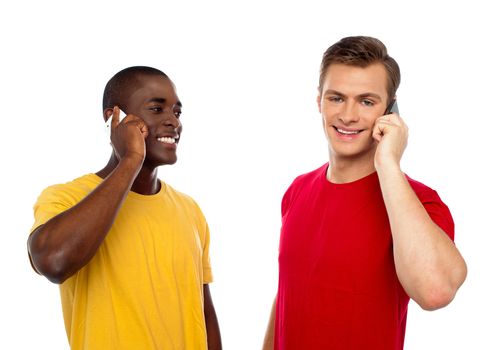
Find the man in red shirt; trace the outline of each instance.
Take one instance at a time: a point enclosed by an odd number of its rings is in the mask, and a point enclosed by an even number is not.
[[[327,49],[322,60],[317,101],[329,147],[329,162],[318,169],[296,178],[285,194],[282,203],[282,224],[279,253],[279,285],[264,343],[264,349],[399,350],[403,348],[408,303],[411,298],[427,311],[442,308],[451,302],[466,276],[466,264],[454,244],[454,224],[449,210],[434,190],[408,177],[400,168],[400,160],[407,144],[408,128],[397,113],[390,113],[400,81],[400,71],[397,63],[389,56],[383,42],[371,37],[346,37]]]

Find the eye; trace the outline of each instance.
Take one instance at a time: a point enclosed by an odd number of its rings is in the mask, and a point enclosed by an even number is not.
[[[335,103],[339,103],[343,102],[343,98],[339,96],[337,96],[333,95],[335,96],[330,96],[328,97],[328,101]]]
[[[182,111],[180,110],[174,110],[174,114],[176,118],[180,118],[180,117],[182,113]]]
[[[362,105],[367,106],[369,107],[374,105],[374,102],[368,99],[362,99],[361,102]]]
[[[148,109],[154,112],[157,113],[159,113],[163,111],[163,109],[161,107],[157,106],[153,106]]]

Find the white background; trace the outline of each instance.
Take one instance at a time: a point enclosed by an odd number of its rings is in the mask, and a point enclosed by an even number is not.
[[[450,307],[429,313],[410,303],[405,349],[490,349],[489,330],[490,263],[488,162],[489,158],[489,68],[488,13],[480,1],[437,2],[425,1],[297,1],[191,1],[77,2],[44,0],[1,2],[0,11],[1,63],[0,67],[1,135],[1,250],[0,349],[68,349],[57,287],[30,270],[25,244],[32,221],[32,206],[41,190],[49,184],[60,183],[103,167],[111,151],[102,131],[101,95],[107,80],[119,70],[132,65],[150,65],[164,70],[174,81],[184,105],[184,131],[177,165],[161,168],[159,177],[198,200],[212,229],[212,252],[215,280],[211,288],[221,327],[225,349],[260,349],[277,283],[277,252],[280,224],[280,202],[284,191],[296,175],[312,170],[327,161],[327,147],[315,101],[319,65],[323,51],[340,38],[349,35],[369,35],[381,38],[402,68],[402,82],[398,93],[400,112],[410,128],[410,137],[402,168],[412,177],[436,189],[451,209],[456,223],[456,242],[469,266],[468,278]]]

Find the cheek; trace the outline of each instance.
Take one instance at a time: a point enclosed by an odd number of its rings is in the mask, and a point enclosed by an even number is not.
[[[365,118],[364,119],[364,124],[368,127],[372,129],[374,126],[379,116],[375,115],[372,115]]]
[[[363,113],[360,113],[360,116],[364,124],[368,126],[373,127],[375,124],[378,118],[384,115],[384,109],[382,108],[376,108],[376,110],[368,110]]]
[[[327,107],[326,109],[324,105],[322,109],[321,108],[321,113],[322,121],[325,127],[333,122],[334,120],[335,111],[331,109],[327,110]]]
[[[327,134],[328,126],[328,122],[325,116],[322,113],[322,123],[323,129],[325,133],[326,134]]]

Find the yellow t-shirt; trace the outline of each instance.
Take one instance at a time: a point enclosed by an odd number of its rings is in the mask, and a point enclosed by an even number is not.
[[[209,230],[205,219],[197,204],[188,196],[162,182],[161,190],[156,195],[141,195],[133,192],[129,193],[118,214],[114,224],[95,255],[88,264],[60,285],[61,300],[66,331],[72,349],[106,350],[143,349],[207,349],[207,342],[203,303],[203,284],[213,281],[208,252],[209,244]],[[43,191],[34,207],[35,219],[34,229],[56,215],[75,205],[104,180],[94,174],[88,174],[66,184],[51,186]]]

